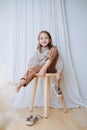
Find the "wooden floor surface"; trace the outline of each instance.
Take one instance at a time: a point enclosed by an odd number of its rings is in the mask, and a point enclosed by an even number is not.
[[[26,126],[26,117],[31,114],[32,113],[30,113],[28,108],[23,108],[21,109],[17,109],[13,112],[15,112],[15,116],[18,115],[19,115],[19,119],[15,124],[15,126],[13,126],[12,130],[87,130],[87,108],[78,108],[68,109],[68,113],[64,113],[62,109],[54,108],[49,108],[49,117],[47,119],[41,118],[32,126]],[[43,113],[43,108],[34,108],[34,114],[40,114],[42,117]]]

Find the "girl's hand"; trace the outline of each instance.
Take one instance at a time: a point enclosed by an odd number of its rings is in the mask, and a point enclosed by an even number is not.
[[[57,72],[59,73],[56,73],[56,79],[58,83],[61,79],[61,73]]]
[[[45,76],[43,74],[39,72],[40,73],[35,74],[35,75],[40,77]]]
[[[41,77],[45,75],[46,71],[43,69],[42,69],[36,74],[34,75],[39,76]]]

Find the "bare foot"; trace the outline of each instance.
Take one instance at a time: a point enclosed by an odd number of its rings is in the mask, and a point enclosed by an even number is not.
[[[20,85],[17,85],[16,90],[16,92],[19,92],[21,87]]]
[[[19,92],[21,87],[25,85],[26,84],[26,80],[24,79],[20,80],[21,81],[17,84],[16,88],[16,92]]]
[[[64,108],[64,112],[67,113],[68,111],[68,109],[66,108]]]

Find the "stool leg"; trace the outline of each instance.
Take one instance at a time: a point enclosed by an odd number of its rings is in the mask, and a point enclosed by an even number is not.
[[[67,113],[68,109],[67,111],[65,100],[63,95],[61,98],[60,96],[63,107],[65,113]]]
[[[48,93],[47,96],[48,94],[48,107],[50,107],[50,77],[48,77],[48,85],[47,83],[48,87],[47,85],[48,92],[47,90]]]
[[[45,82],[44,87],[44,118],[47,118],[48,116],[48,94],[47,96],[48,92],[48,77],[45,76],[44,78]]]
[[[34,82],[34,86],[32,95],[31,102],[30,106],[29,111],[33,111],[34,101],[35,98],[37,85],[38,81],[38,77],[36,77]]]

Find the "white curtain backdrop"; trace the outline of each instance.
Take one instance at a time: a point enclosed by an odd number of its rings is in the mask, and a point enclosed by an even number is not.
[[[80,88],[79,90],[79,87],[72,64],[72,60],[70,54],[70,48],[68,32],[67,25],[65,10],[65,5],[64,0],[14,0],[10,1],[11,10],[11,14],[12,22],[11,20],[12,26],[12,43],[10,47],[8,48],[12,49],[11,56],[11,65],[10,69],[12,77],[10,78],[12,79],[14,83],[18,81],[25,72],[27,68],[28,62],[37,46],[38,41],[37,36],[38,38],[38,34],[41,30],[45,30],[49,31],[52,36],[53,41],[55,46],[57,46],[60,53],[63,59],[64,63],[64,70],[61,83],[62,90],[65,98],[67,107],[70,108],[82,106],[86,107],[87,103],[87,101],[84,102],[83,98],[81,96],[80,91],[84,91]],[[13,106],[16,107],[29,107],[31,98],[33,85],[33,80],[26,88],[22,88],[19,93],[14,93],[13,100],[12,98]],[[44,80],[40,78],[39,82],[36,95],[35,102],[35,106],[42,106],[43,104],[43,90]],[[58,99],[54,93],[51,87],[51,106],[54,107],[58,107],[58,108],[62,107],[61,104],[60,99]]]

